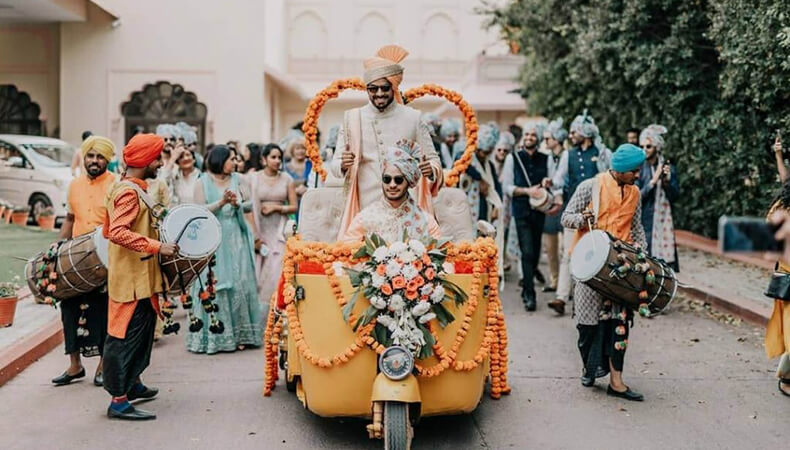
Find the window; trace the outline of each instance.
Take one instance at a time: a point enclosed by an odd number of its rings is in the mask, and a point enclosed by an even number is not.
[[[192,92],[186,91],[183,86],[165,81],[160,81],[153,84],[147,84],[139,91],[133,92],[129,100],[121,105],[121,110],[125,120],[125,142],[138,132],[153,133],[159,124],[168,123],[185,122],[190,125],[197,128],[198,140],[198,148],[202,151],[205,146],[205,135],[207,111],[206,105],[198,101],[197,96]]]
[[[0,133],[5,134],[44,135],[43,122],[39,119],[40,113],[40,109],[39,105],[32,101],[29,95],[25,92],[20,91],[13,85],[0,85]]]

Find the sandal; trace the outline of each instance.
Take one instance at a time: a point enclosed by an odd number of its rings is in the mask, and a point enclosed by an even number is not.
[[[781,393],[786,396],[790,397],[790,392],[787,391],[783,389],[782,384],[786,384],[790,385],[790,379],[780,379],[778,382],[778,388],[780,392]]]

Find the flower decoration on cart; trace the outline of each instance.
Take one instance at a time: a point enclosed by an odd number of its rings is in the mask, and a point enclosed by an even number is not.
[[[419,357],[434,354],[437,363],[429,366],[431,358],[416,363],[415,370],[420,378],[436,377],[447,371],[470,371],[484,365],[487,358],[491,384],[490,397],[497,399],[511,391],[508,381],[508,340],[504,314],[498,293],[497,246],[491,238],[480,238],[476,241],[444,244],[437,242],[438,247],[426,248],[431,264],[421,260],[424,253],[413,251],[409,242],[388,245],[380,238],[375,243],[372,236],[363,244],[304,242],[296,235],[287,241],[279,292],[273,293],[264,336],[264,350],[266,363],[264,395],[270,395],[279,377],[277,370],[281,341],[286,332],[300,356],[309,364],[326,369],[346,364],[366,347],[380,354],[397,338],[400,343],[418,351]],[[332,292],[347,324],[355,328],[355,337],[348,347],[333,355],[319,355],[311,347],[305,338],[296,303],[303,298],[296,282],[297,267],[301,272],[308,265],[326,275]],[[485,330],[473,357],[467,360],[460,359],[461,346],[466,344],[480,300],[485,300]],[[449,298],[462,305],[463,317],[449,345],[440,341],[437,327],[454,321],[444,305]],[[416,289],[418,296],[408,308],[407,300],[415,295],[402,271],[412,254],[411,264],[419,260],[424,267],[417,271],[426,283],[417,288],[418,281],[413,281],[411,287]],[[352,269],[350,276],[356,277],[357,292],[347,299],[337,277],[345,268],[362,262],[363,270]],[[454,273],[472,273],[472,284],[466,295],[453,284],[446,283],[442,275]],[[358,301],[360,294],[373,300],[360,318],[355,316],[349,303]],[[429,284],[432,290],[425,303],[419,289]],[[393,283],[401,287],[401,280],[394,281],[397,276],[403,276],[406,288],[393,288]],[[435,283],[427,283],[429,272],[434,272]],[[394,262],[389,277],[387,271],[390,261]],[[384,264],[384,274],[380,275],[379,262]],[[395,313],[402,301],[402,313]],[[395,274],[395,263],[402,274]],[[420,251],[419,242],[414,245]],[[418,306],[428,302],[430,306]]]
[[[447,243],[431,240],[425,244],[413,239],[389,244],[376,234],[371,234],[353,256],[357,259],[367,258],[360,269],[344,268],[356,290],[351,298],[342,309],[344,319],[348,322],[359,295],[364,295],[371,304],[354,325],[354,331],[369,324],[375,319],[376,323],[370,335],[383,346],[400,345],[406,347],[419,359],[433,355],[433,347],[436,343],[428,327],[427,323],[435,318],[442,328],[455,319],[444,305],[445,301],[455,301],[458,306],[464,304],[469,299],[462,289],[444,277],[446,273],[444,266],[446,254],[441,248]]]

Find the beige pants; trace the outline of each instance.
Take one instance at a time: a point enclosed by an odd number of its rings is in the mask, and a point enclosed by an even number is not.
[[[551,277],[549,286],[556,289],[558,285],[560,260],[563,244],[561,237],[563,233],[551,233],[553,234],[543,233],[543,245],[546,251]]]
[[[572,289],[573,281],[570,272],[570,255],[566,249],[570,249],[573,239],[575,233],[575,229],[564,228],[562,236],[561,260],[559,268],[559,272],[556,295],[555,297],[564,301],[568,301]]]

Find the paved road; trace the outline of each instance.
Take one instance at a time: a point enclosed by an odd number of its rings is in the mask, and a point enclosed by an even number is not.
[[[496,402],[486,397],[473,415],[425,419],[418,428],[414,449],[532,448],[628,449],[671,448],[782,448],[788,436],[787,415],[790,410],[790,400],[777,394],[772,362],[766,361],[760,346],[761,332],[750,327],[726,325],[696,312],[677,312],[652,320],[637,320],[626,360],[626,382],[646,395],[646,403],[628,403],[605,396],[605,380],[593,388],[581,388],[577,376],[581,366],[575,346],[576,333],[571,317],[555,318],[542,300],[536,313],[527,314],[520,306],[512,283],[504,296],[510,335],[512,395]],[[185,352],[182,336],[160,341],[144,380],[162,390],[160,397],[142,407],[157,411],[158,421],[132,424],[105,419],[106,394],[86,381],[57,389],[48,380],[63,371],[66,361],[60,350],[53,351],[0,389],[0,447],[7,449],[25,448],[100,449],[117,448],[232,449],[380,448],[380,442],[368,441],[362,420],[324,420],[302,409],[298,400],[279,387],[270,399],[261,396],[263,365],[262,352],[254,350],[208,357]],[[94,370],[96,359],[87,362],[88,371]]]

